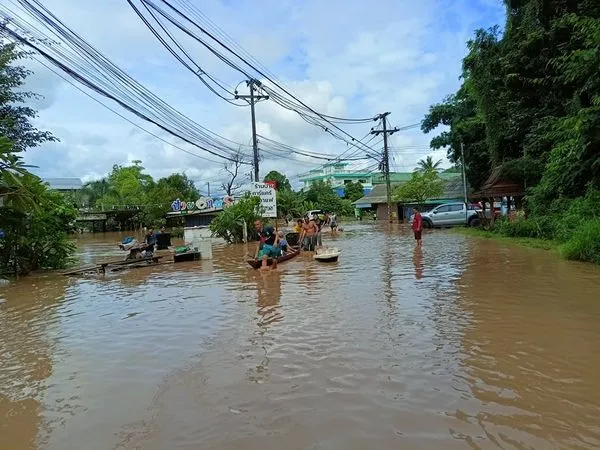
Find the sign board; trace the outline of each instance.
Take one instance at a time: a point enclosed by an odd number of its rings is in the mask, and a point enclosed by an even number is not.
[[[261,182],[253,182],[250,191],[250,195],[255,196],[260,198],[260,202],[261,216],[269,218],[277,218],[276,191],[270,184]]]
[[[225,208],[235,203],[233,197],[227,196],[222,198],[224,199],[200,198],[195,201],[181,201],[179,198],[172,202],[171,207],[172,211],[181,213],[182,214],[186,214],[193,211],[208,211]]]
[[[277,182],[275,181],[264,181],[264,184],[266,184],[270,186],[274,189],[278,188],[277,187]]]

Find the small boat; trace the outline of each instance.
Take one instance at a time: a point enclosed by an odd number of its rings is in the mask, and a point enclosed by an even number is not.
[[[327,248],[323,249],[319,249],[313,257],[317,261],[326,263],[337,262],[339,257],[341,253],[339,249],[335,248]]]
[[[175,263],[181,262],[196,261],[201,259],[201,252],[196,250],[191,250],[186,252],[180,253],[174,253],[173,258]]]
[[[201,260],[201,253],[198,249],[190,247],[192,245],[185,245],[183,246],[176,247],[174,253],[173,258],[174,262],[183,262]]]
[[[301,253],[299,248],[293,248],[295,249],[290,248],[288,252],[277,259],[277,265],[283,262],[293,258]],[[247,261],[250,266],[255,269],[259,269],[262,264],[262,260],[258,260],[253,258],[254,259],[248,259]],[[273,264],[273,259],[269,258],[267,261],[267,265],[270,266]]]

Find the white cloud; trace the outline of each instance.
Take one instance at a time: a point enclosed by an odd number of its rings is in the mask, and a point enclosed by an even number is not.
[[[402,126],[420,121],[430,104],[438,101],[458,87],[461,57],[465,54],[465,42],[475,28],[499,21],[500,8],[489,0],[449,2],[434,0],[375,0],[371,2],[332,0],[325,2],[310,0],[305,2],[264,0],[258,9],[256,3],[243,0],[229,2],[190,0],[210,19],[266,66],[299,98],[319,112],[335,116],[354,117],[371,117],[380,112],[390,111],[390,126]],[[116,116],[34,62],[35,75],[28,80],[27,87],[45,96],[33,105],[40,110],[39,126],[50,130],[62,140],[58,143],[50,143],[27,153],[27,161],[38,166],[37,172],[44,176],[78,176],[86,180],[104,175],[115,165],[139,158],[152,176],[159,177],[181,170],[201,182],[219,183],[223,163],[209,162],[176,149],[148,135]],[[164,50],[123,0],[44,0],[44,4],[68,25],[161,98],[197,122],[227,138],[243,144],[246,152],[251,150],[250,110],[229,105],[211,93]],[[326,154],[357,153],[344,143],[269,100],[256,105],[258,132],[264,136],[298,148]],[[389,139],[397,170],[411,170],[418,160],[430,154],[443,159],[444,151],[431,152],[427,147],[432,136],[423,136],[418,129],[396,133]],[[177,34],[205,71],[234,87],[244,78],[211,55],[198,44]],[[261,163],[261,175],[274,168],[293,176],[321,163],[304,156],[290,155],[286,160],[264,151]],[[141,121],[107,99],[101,99],[125,116],[168,141],[208,159],[215,157],[167,135],[152,125]],[[356,138],[363,138],[376,122],[343,127]]]

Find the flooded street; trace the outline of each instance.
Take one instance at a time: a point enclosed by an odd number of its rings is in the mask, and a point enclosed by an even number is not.
[[[58,276],[28,277],[0,290],[0,449],[98,450],[103,449],[286,449],[513,448],[600,448],[600,270],[593,266],[566,262],[548,252],[504,245],[440,230],[425,234],[423,252],[415,252],[410,230],[400,227],[389,230],[366,224],[350,226],[333,241],[325,235],[324,242],[342,249],[339,263],[324,266],[303,255],[280,265],[276,273],[249,270],[244,257],[255,245],[213,248],[214,260],[149,267],[100,277],[72,278]],[[119,234],[79,237],[83,263],[109,255],[122,256],[115,244]]]

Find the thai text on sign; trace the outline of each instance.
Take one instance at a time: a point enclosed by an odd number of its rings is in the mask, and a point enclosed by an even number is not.
[[[253,196],[259,197],[260,201],[260,205],[259,205],[262,217],[275,218],[277,217],[276,190],[268,183],[254,182],[249,193]]]

